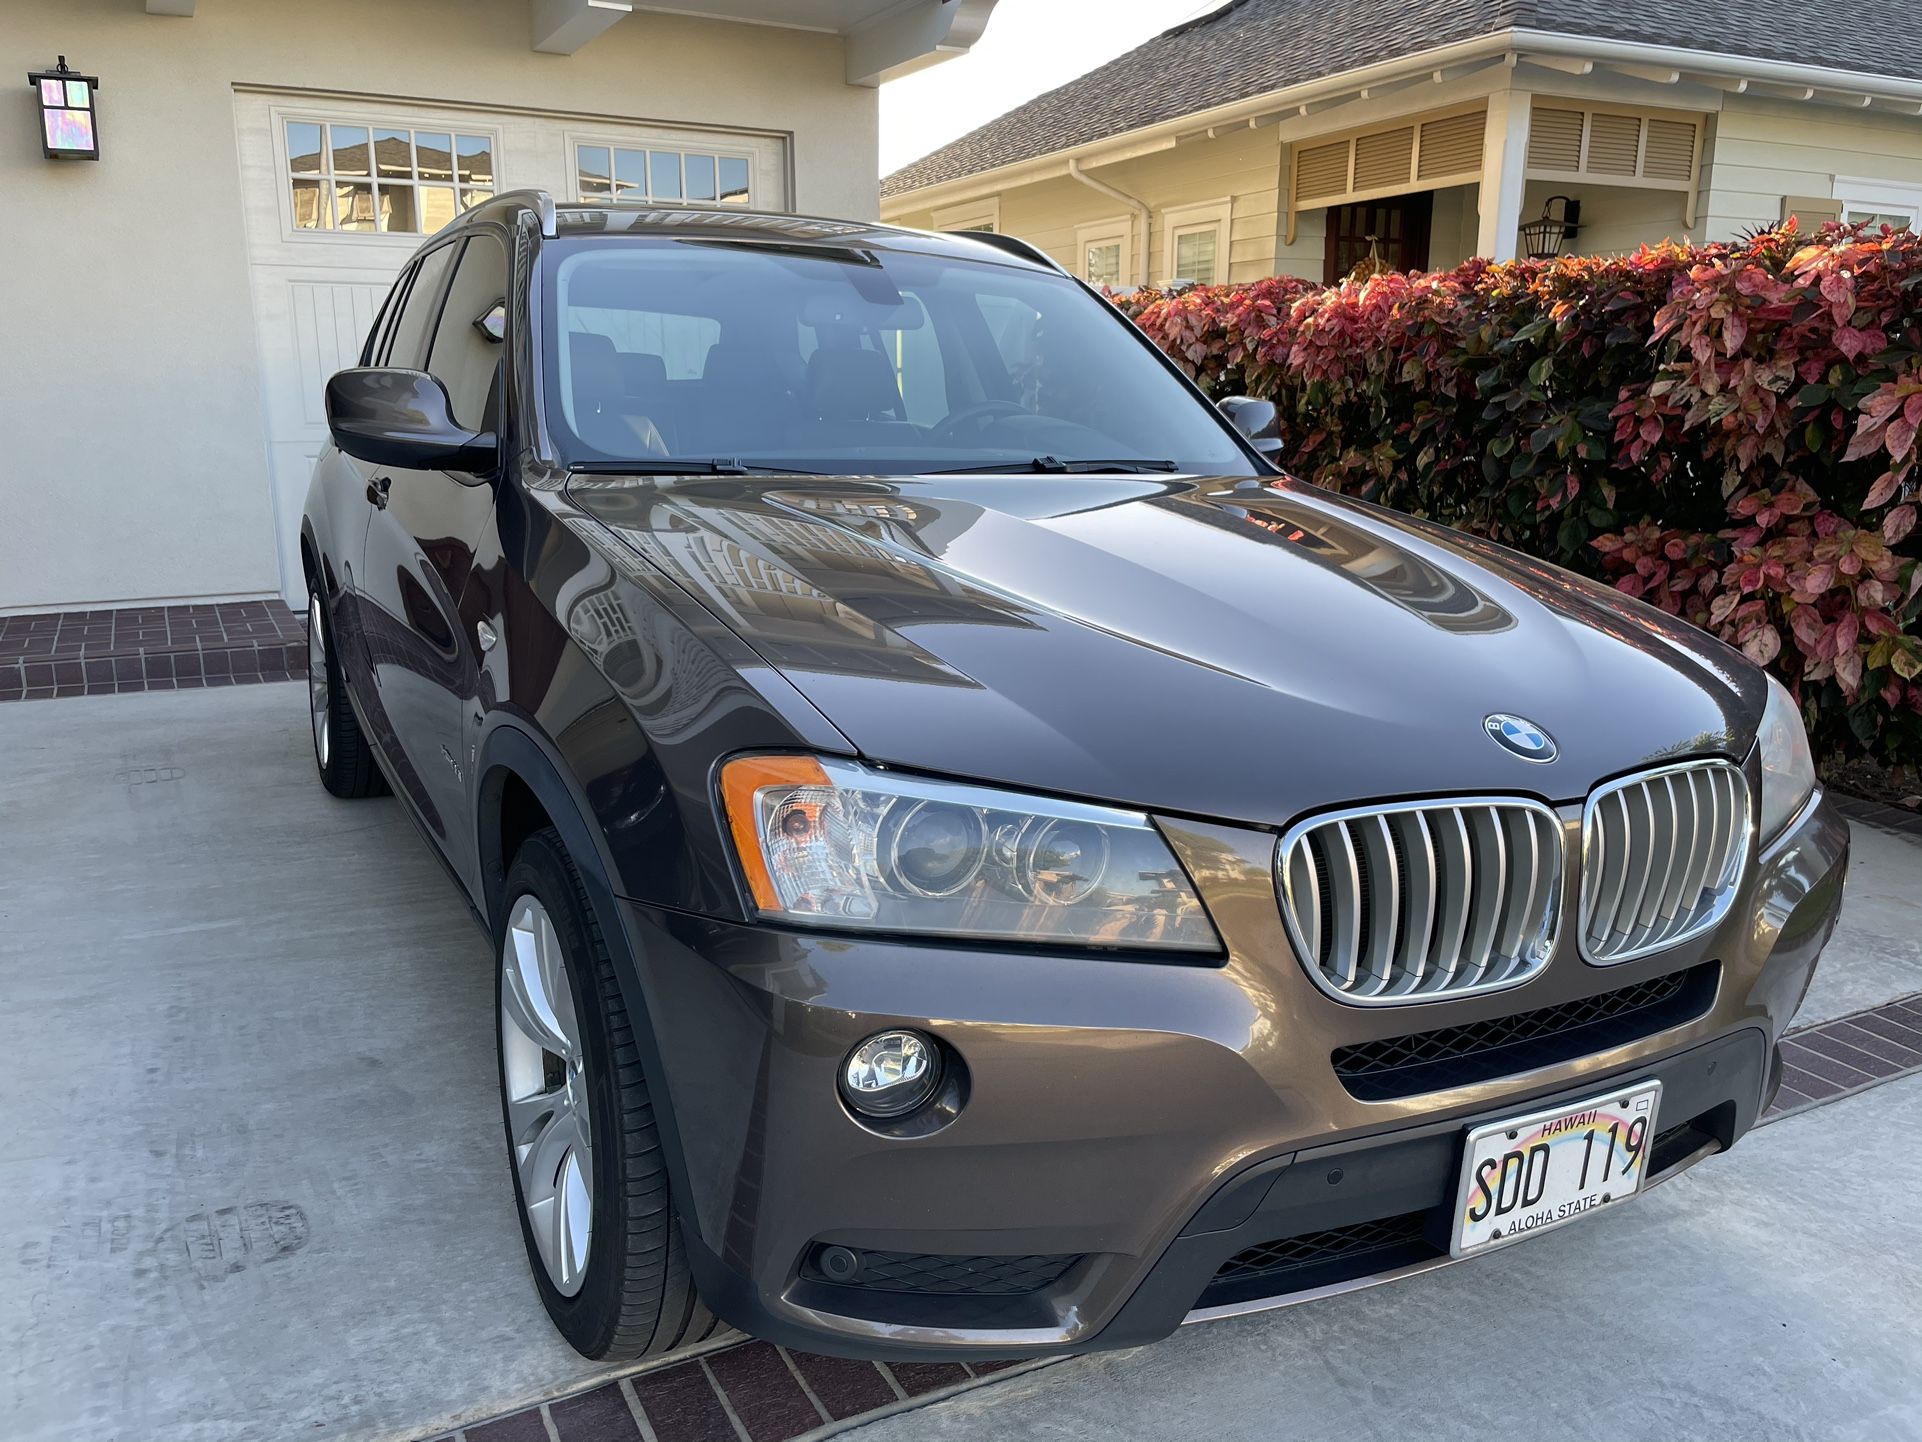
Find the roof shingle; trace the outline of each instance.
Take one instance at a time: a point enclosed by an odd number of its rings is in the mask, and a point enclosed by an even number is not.
[[[1098,68],[1017,108],[883,179],[882,194],[889,197],[1070,148],[1257,95],[1511,28],[1699,50],[1922,80],[1922,5],[1916,0],[1691,0],[1686,6],[1637,0],[1233,0],[1221,9],[1170,30]]]

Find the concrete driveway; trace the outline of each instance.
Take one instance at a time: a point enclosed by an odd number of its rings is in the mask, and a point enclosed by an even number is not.
[[[526,1273],[500,1137],[494,1076],[491,954],[454,890],[391,800],[343,804],[313,780],[302,687],[267,686],[0,705],[0,995],[7,1003],[0,1086],[8,1120],[0,1166],[0,1438],[5,1442],[423,1438],[586,1386],[617,1371],[585,1364],[551,1334]],[[1063,1361],[873,1425],[863,1438],[1439,1436],[1496,1430],[1598,1438],[1922,1436],[1921,1078],[1910,1078],[1786,1119],[1634,1206],[1477,1263],[1314,1306],[1197,1328],[1144,1352]],[[1844,920],[1803,1016],[1822,1020],[1922,989],[1922,844],[1861,827]]]
[[[206,691],[0,705],[0,993],[7,1001],[0,1084],[9,1117],[0,1168],[0,1434],[6,1441],[409,1437],[579,1383],[596,1374],[552,1333],[526,1272],[499,1128],[490,947],[392,799],[347,804],[325,796],[312,776],[304,686],[262,685]]]

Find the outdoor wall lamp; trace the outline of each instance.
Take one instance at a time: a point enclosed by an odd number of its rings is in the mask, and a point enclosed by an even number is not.
[[[1523,251],[1532,259],[1552,259],[1558,256],[1565,240],[1572,239],[1579,229],[1580,201],[1564,195],[1554,195],[1545,200],[1542,216],[1519,227]],[[1558,201],[1561,207],[1559,216],[1553,213]]]
[[[63,54],[54,70],[29,73],[29,84],[35,89],[39,107],[44,155],[52,159],[98,160],[99,140],[95,101],[99,78],[71,71]]]

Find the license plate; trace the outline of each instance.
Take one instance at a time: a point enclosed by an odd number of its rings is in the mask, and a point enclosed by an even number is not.
[[[1486,1124],[1469,1131],[1465,1144],[1451,1252],[1455,1258],[1487,1250],[1563,1225],[1633,1196],[1643,1183],[1661,1090],[1661,1082],[1649,1079],[1580,1103]]]

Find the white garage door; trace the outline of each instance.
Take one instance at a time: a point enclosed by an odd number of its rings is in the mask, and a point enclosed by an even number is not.
[[[425,237],[463,208],[500,190],[536,187],[570,199],[717,202],[777,210],[789,208],[787,142],[779,135],[685,127],[624,125],[591,118],[541,115],[239,92],[236,105],[250,271],[263,381],[263,406],[283,593],[294,606],[304,605],[298,550],[299,521],[315,456],[326,437],[322,397],[326,377],[354,361],[392,279]]]

